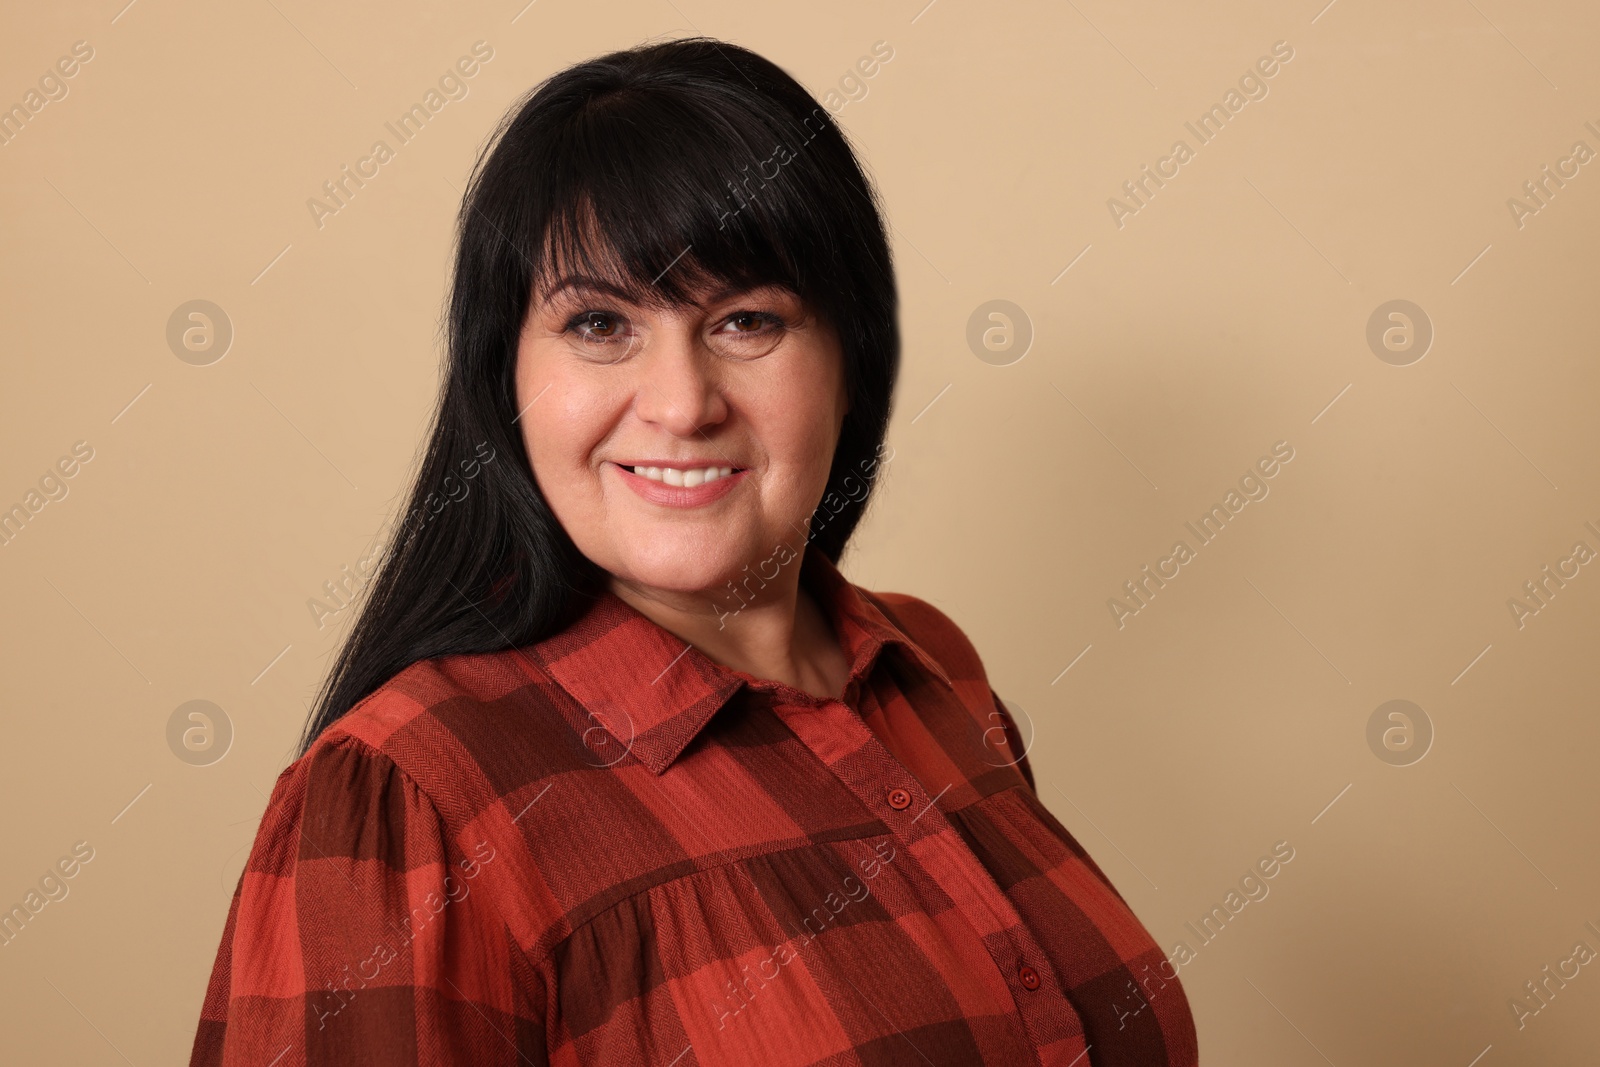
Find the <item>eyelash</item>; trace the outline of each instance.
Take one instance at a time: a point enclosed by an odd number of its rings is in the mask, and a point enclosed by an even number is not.
[[[617,313],[600,309],[587,309],[573,315],[565,324],[564,333],[576,335],[583,342],[595,345],[607,345],[620,343],[623,338],[593,338],[579,329],[594,318],[601,317],[626,322],[625,318]],[[776,312],[764,309],[749,308],[736,311],[725,317],[722,324],[747,316],[758,316],[772,323],[772,330],[744,333],[747,337],[789,328],[788,322]]]

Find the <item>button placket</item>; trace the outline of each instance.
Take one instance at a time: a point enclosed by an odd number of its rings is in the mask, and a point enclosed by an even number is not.
[[[997,882],[962,839],[949,817],[933,799],[918,808],[914,815],[907,811],[917,805],[918,789],[885,784],[884,778],[915,781],[910,772],[849,705],[834,700],[808,706],[778,705],[773,709],[795,734],[858,797],[885,803],[896,814],[887,821],[891,833],[908,847],[908,860],[918,855],[917,844],[946,856],[951,866],[947,873],[972,887],[967,894],[937,877],[922,857],[912,860],[949,895],[959,911],[971,905],[986,912],[1003,930],[1014,954],[1005,962],[991,945],[989,953],[998,973],[1015,992],[1014,997],[1025,1031],[1059,1033],[1063,1024],[1081,1036],[1084,1024],[1067,998],[1034,995],[1037,990],[1058,988],[1038,968],[1019,962],[1026,958],[1038,959],[1047,971],[1051,968],[1033,934]],[[838,741],[842,735],[856,739],[849,747],[856,756],[870,757],[864,761],[852,760],[849,770],[824,755],[845,751]],[[829,721],[839,711],[846,715]]]

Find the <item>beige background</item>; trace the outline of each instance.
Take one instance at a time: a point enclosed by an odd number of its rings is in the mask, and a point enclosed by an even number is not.
[[[1162,945],[1170,948],[1277,840],[1296,857],[1182,972],[1209,1065],[1587,1064],[1600,1040],[1600,967],[1585,967],[1520,1029],[1507,1002],[1600,925],[1595,698],[1600,566],[1588,565],[1519,630],[1506,602],[1580,540],[1600,550],[1593,313],[1600,163],[1590,163],[1519,229],[1506,201],[1581,140],[1600,151],[1600,11],[1574,0],[1212,5],[909,2],[770,6],[706,2],[321,5],[292,0],[234,5],[113,1],[11,7],[0,43],[0,105],[18,101],[79,39],[95,54],[0,153],[3,198],[0,508],[18,503],[78,440],[95,455],[0,553],[5,678],[0,905],[19,903],[57,859],[85,840],[95,856],[0,954],[5,1059],[16,1063],[159,1064],[185,1059],[229,899],[261,811],[352,610],[319,629],[307,602],[363,555],[399,502],[434,396],[453,213],[474,152],[507,106],[546,74],[600,51],[696,30],[757,48],[823,95],[882,39],[895,54],[837,114],[887,198],[901,285],[906,354],[886,485],[845,569],[867,587],[914,592],[940,605],[974,637],[998,690],[1026,713],[1042,797],[1099,860]],[[469,86],[320,230],[306,204],[479,39],[495,51]],[[1107,603],[1280,440],[1296,450],[1269,487],[1120,630]],[[180,362],[164,339],[169,315],[192,298],[219,304],[236,330],[229,352],[209,367]],[[1405,367],[1380,361],[1365,341],[1368,316],[1397,297],[1420,304],[1436,333],[1426,357]],[[168,749],[167,719],[192,698],[223,707],[236,736],[221,762],[192,767]],[[1368,748],[1367,719],[1391,698],[1419,704],[1436,733],[1425,759],[1393,767]],[[1035,335],[1024,359],[995,367],[967,347],[968,316],[992,298],[1020,305]],[[1279,40],[1295,54],[1211,144],[1184,130]],[[1120,229],[1106,201],[1182,137],[1196,155]]]

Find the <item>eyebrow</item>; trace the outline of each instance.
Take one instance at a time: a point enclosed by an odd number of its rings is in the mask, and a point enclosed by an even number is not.
[[[632,302],[634,297],[627,289],[606,280],[585,275],[567,275],[561,279],[543,295],[544,299],[551,300],[567,289],[585,290],[599,292]]]
[[[590,291],[607,295],[631,303],[638,303],[636,295],[624,287],[604,279],[582,274],[570,274],[563,277],[543,295],[543,300],[550,301],[566,290]],[[793,292],[777,281],[749,286],[728,285],[711,294],[702,301],[696,301],[696,307],[709,303],[713,304],[742,293],[774,288]]]

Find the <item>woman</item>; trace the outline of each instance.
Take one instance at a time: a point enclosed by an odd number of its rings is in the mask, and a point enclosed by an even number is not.
[[[1194,1026],[1175,972],[1091,859],[1038,800],[1026,754],[969,641],[949,619],[920,599],[857,589],[834,566],[892,452],[884,442],[899,349],[893,269],[873,193],[842,134],[794,79],[748,50],[699,38],[608,55],[557,74],[513,111],[476,169],[460,214],[445,391],[408,513],[309,723],[299,759],[280,775],[231,908],[194,1045],[193,1064],[993,1064],[1194,1065]]]

